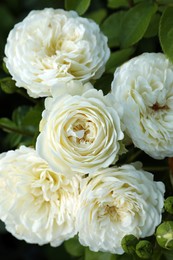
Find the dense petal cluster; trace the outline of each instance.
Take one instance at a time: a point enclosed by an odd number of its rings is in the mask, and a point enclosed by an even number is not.
[[[103,74],[110,52],[107,43],[107,37],[102,34],[98,25],[92,20],[81,17],[74,11],[67,11],[59,9],[46,8],[42,10],[31,11],[27,17],[13,28],[9,34],[5,48],[5,64],[17,86],[25,88],[29,96],[34,98],[45,97],[45,106],[39,128],[40,133],[36,139],[36,149],[23,146],[17,149],[0,154],[0,219],[5,222],[7,230],[19,239],[23,239],[28,242],[41,245],[49,243],[53,246],[59,246],[63,241],[78,235],[80,243],[94,251],[110,252],[114,254],[122,254],[127,251],[133,253],[135,247],[138,255],[142,256],[141,249],[152,244],[143,240],[136,245],[138,239],[153,235],[156,227],[160,224],[163,210],[165,188],[163,183],[154,181],[152,174],[141,169],[140,163],[128,164],[118,167],[122,162],[133,161],[135,155],[130,150],[127,156],[119,156],[127,151],[124,145],[130,142],[154,158],[159,159],[173,156],[173,65],[162,53],[145,53],[125,63],[115,71],[111,93],[104,95],[102,90],[96,90],[92,84]],[[37,109],[37,104],[20,122],[20,128],[30,118]],[[135,239],[135,245],[129,249],[123,243],[123,237]],[[14,132],[22,133],[18,127],[18,115],[15,110],[12,116],[15,122]],[[7,125],[6,131],[14,130]],[[10,122],[3,118],[3,122]],[[25,142],[25,137],[20,140]],[[165,203],[165,209],[169,212]],[[171,181],[173,180],[171,171]]]
[[[116,100],[124,109],[123,121],[126,127],[126,131],[131,138],[134,144],[139,148],[144,151],[152,157],[158,159],[162,159],[166,157],[173,157],[173,129],[172,125],[173,117],[173,65],[162,53],[146,53],[134,58],[127,62],[115,71],[114,78],[112,85],[112,92],[114,95]]]
[[[79,17],[75,11],[66,11],[59,9],[46,8],[44,9],[30,12],[28,16],[21,22],[15,25],[8,37],[5,49],[5,63],[17,86],[26,88],[29,95],[35,98],[39,97],[50,96],[51,94],[51,86],[56,85],[61,81],[67,81],[74,79],[85,82],[91,79],[91,78],[96,79],[100,77],[104,71],[105,67],[105,64],[109,57],[110,51],[107,45],[107,38],[101,33],[98,25],[93,21],[85,18]]]
[[[119,168],[115,167],[99,170],[93,177],[89,177],[83,180],[81,184],[81,190],[77,215],[77,222],[79,233],[79,240],[82,245],[89,246],[92,251],[108,251],[112,253],[121,254],[124,252],[121,246],[121,241],[124,236],[128,234],[134,234],[137,238],[149,236],[153,234],[157,225],[161,222],[161,214],[163,206],[163,202],[164,186],[162,182],[153,182],[153,175],[150,173],[136,168],[132,165],[125,165]]]
[[[34,149],[21,146],[19,149],[1,154],[0,159],[0,219],[5,222],[7,230],[19,239],[23,239],[30,243],[37,243],[41,245],[49,242],[53,246],[59,246],[63,241],[72,237],[76,234],[75,221],[75,215],[79,192],[79,177],[74,177],[68,180],[64,175],[53,172],[44,160],[39,157]]]
[[[41,132],[36,143],[36,149],[41,157],[47,161],[54,171],[59,171],[66,174],[72,171],[87,174],[85,173],[94,174],[97,169],[105,168],[117,161],[119,154],[125,151],[122,141],[124,137],[121,126],[119,112],[111,94],[104,96],[102,90],[98,91],[95,89],[89,89],[79,96],[76,89],[74,95],[65,94],[60,96],[56,96],[52,98],[47,98],[45,104],[45,109],[43,113],[43,118],[40,125],[40,130]]]

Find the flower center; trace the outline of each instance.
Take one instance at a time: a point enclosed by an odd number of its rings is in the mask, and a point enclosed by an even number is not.
[[[118,208],[115,206],[111,206],[107,205],[105,209],[105,214],[108,215],[109,215],[109,216],[112,221],[116,221],[120,219],[120,216],[118,212]]]
[[[96,135],[96,127],[94,123],[89,120],[84,120],[78,119],[67,131],[67,135],[69,139],[72,143],[83,144],[89,144],[93,143]]]
[[[166,105],[161,105],[163,106],[159,105],[157,102],[150,108],[153,110],[157,112],[157,111],[162,110],[167,110],[168,108],[168,106]]]

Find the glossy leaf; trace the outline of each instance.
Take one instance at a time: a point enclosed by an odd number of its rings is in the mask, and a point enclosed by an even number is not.
[[[160,18],[160,14],[158,13],[156,13],[152,18],[146,32],[145,31],[144,37],[147,38],[153,37],[157,35],[158,33]]]
[[[106,260],[104,259],[109,260],[116,260],[116,256],[110,253],[104,252],[96,252],[90,251],[87,247],[85,250],[85,256],[84,260]]]
[[[80,15],[84,14],[86,12],[90,5],[91,0],[65,0],[65,8],[68,10],[75,10]]]
[[[7,132],[10,132],[14,130],[12,129],[17,129],[17,127],[15,123],[11,120],[7,118],[3,117],[4,118],[0,118],[0,128],[1,128]]]
[[[39,124],[41,119],[41,115],[43,110],[43,103],[41,102],[37,104],[33,107],[30,107],[30,108],[23,119],[22,122],[25,125],[32,126],[34,126],[32,127],[36,129],[34,131],[39,128]]]
[[[6,66],[5,62],[2,63],[2,68],[5,73],[8,74],[9,74],[9,72]]]
[[[124,11],[119,11],[121,12],[117,12],[109,16],[104,22],[101,27],[101,29],[103,32],[108,38],[108,43],[110,47],[118,47],[120,44],[121,25],[121,23],[122,19],[123,21],[123,17],[125,13]]]
[[[7,77],[5,78],[4,78],[0,80],[0,84],[2,91],[6,93],[7,94],[12,94],[16,92],[15,80],[14,82],[11,78],[12,77]]]
[[[114,9],[122,7],[128,7],[128,1],[126,0],[108,0],[108,7]]]
[[[17,147],[20,143],[22,138],[22,135],[17,133],[12,132],[10,133],[6,136],[5,141],[6,145],[8,145],[8,147],[13,148]]]
[[[158,7],[154,4],[143,2],[142,2],[127,11],[122,20],[121,35],[121,45],[123,48],[128,47],[136,43],[142,38],[146,31],[153,15],[156,11]]]
[[[64,245],[67,252],[71,255],[77,257],[82,256],[84,253],[85,249],[79,242],[77,238],[78,237],[73,237],[75,238],[70,239],[67,241],[65,241]]]
[[[12,116],[13,123],[14,121],[17,126],[22,126],[22,123],[23,119],[28,111],[29,110],[29,106],[21,106],[17,108],[13,111]]]
[[[110,73],[114,73],[116,68],[129,59],[134,52],[135,49],[133,48],[127,48],[129,49],[125,49],[121,50],[111,53],[111,55],[106,65],[106,71]]]
[[[169,59],[173,62],[173,26],[173,6],[168,6],[163,13],[160,21],[159,32],[159,37],[161,45],[163,51]]]
[[[99,24],[103,21],[107,14],[107,10],[102,8],[100,9],[99,9],[95,11],[91,12],[84,17],[89,18],[93,20],[97,23]]]

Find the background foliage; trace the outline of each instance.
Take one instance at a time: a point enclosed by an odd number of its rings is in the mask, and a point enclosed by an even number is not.
[[[14,24],[20,21],[33,9],[42,9],[46,7],[61,8],[68,10],[75,10],[82,16],[93,19],[100,25],[101,29],[108,38],[108,43],[111,50],[111,56],[106,66],[106,70],[101,79],[97,80],[95,87],[103,90],[106,94],[110,89],[110,84],[113,78],[113,74],[116,68],[127,60],[144,52],[164,52],[172,62],[173,60],[173,0],[69,0],[1,0],[0,7],[0,15],[1,19],[0,28],[0,59],[2,65],[0,71],[0,152],[6,151],[10,149],[15,149],[19,144],[34,145],[36,137],[38,133],[38,127],[43,107],[43,99],[34,100],[27,95],[24,89],[15,88],[15,83],[11,78],[3,64],[4,48],[9,31],[13,28]],[[48,245],[42,247],[28,244],[23,241],[19,241],[6,232],[1,222],[0,247],[0,251],[1,259],[26,260],[39,258],[45,260],[64,259],[107,260],[125,260],[131,258],[125,255],[121,256],[115,256],[108,253],[93,253],[87,248],[81,247],[76,238],[70,240],[63,245],[57,248],[53,248]],[[162,175],[161,179],[167,184],[167,196],[171,195],[172,189],[168,181],[168,165],[167,160],[155,161],[143,153],[139,155],[139,151],[132,147],[128,155],[128,162],[132,162],[136,155],[144,164],[145,169],[152,171],[155,175],[155,180],[160,179],[160,173]],[[158,251],[156,247],[156,252],[151,259],[170,260],[173,256],[173,251]],[[171,219],[170,215],[166,218]],[[152,168],[151,165],[157,165]]]

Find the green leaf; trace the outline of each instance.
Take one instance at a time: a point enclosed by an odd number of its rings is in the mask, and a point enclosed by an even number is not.
[[[173,62],[173,43],[172,45],[173,39],[173,6],[171,6],[166,8],[161,17],[159,28],[159,38],[161,46],[163,51],[169,59]]]
[[[144,37],[147,38],[153,37],[157,35],[158,33],[160,18],[160,14],[158,13],[156,13],[152,18],[146,32],[145,31]]]
[[[7,94],[11,94],[16,92],[16,90],[15,81],[10,78],[12,77],[7,77],[5,78],[4,78],[0,80],[0,84],[2,91],[6,93]]]
[[[160,4],[166,5],[167,4],[173,4],[173,1],[171,0],[157,0],[157,3]]]
[[[16,131],[17,127],[16,124],[14,122],[7,118],[0,118],[0,128],[1,128],[7,132],[13,132],[14,128]]]
[[[108,7],[114,9],[122,7],[128,7],[128,1],[126,0],[108,0]]]
[[[106,260],[104,259],[109,260],[116,260],[116,259],[115,255],[111,254],[112,253],[102,252],[94,252],[90,251],[87,247],[85,250],[85,258],[83,259],[88,260],[97,260],[95,259],[100,260]]]
[[[84,14],[86,12],[90,5],[91,0],[65,0],[65,8],[68,10],[75,10],[80,15]]]
[[[28,111],[30,107],[28,106],[21,106],[17,108],[13,111],[12,116],[13,123],[14,121],[16,125],[20,127],[21,125],[23,128],[22,122],[23,124],[23,119],[26,115],[26,114]]]
[[[39,124],[41,119],[42,112],[44,108],[44,106],[42,102],[41,102],[37,104],[33,107],[30,107],[30,108],[26,114],[22,121],[22,124],[27,126],[31,128],[33,133],[37,132],[39,128]]]
[[[78,237],[73,237],[75,238],[69,239],[70,240],[64,242],[64,245],[67,252],[71,255],[77,257],[82,256],[84,253],[85,249],[79,242],[77,238]]]
[[[2,63],[2,67],[3,71],[7,74],[10,74],[6,66],[5,62]]]
[[[85,16],[85,17],[93,20],[97,23],[100,24],[104,19],[107,15],[107,10],[102,8],[100,9],[99,9],[95,11],[91,12],[86,15]]]
[[[128,47],[138,42],[143,36],[147,29],[151,19],[153,15],[156,11],[157,10],[157,6],[156,5],[151,3],[142,2],[127,11],[122,20],[121,33],[121,45],[123,48]]]
[[[101,27],[101,29],[106,36],[108,37],[108,41],[109,47],[118,47],[120,44],[121,25],[121,20],[122,22],[125,12],[123,11],[119,11],[121,12],[117,12],[109,16],[104,22]]]
[[[133,48],[127,48],[129,49],[125,49],[121,50],[111,53],[111,55],[106,65],[106,71],[110,73],[114,73],[116,68],[121,65],[130,58],[133,53],[134,53],[135,49]]]
[[[17,133],[11,132],[13,133],[9,133],[5,138],[5,143],[10,149],[13,148],[17,147],[19,145],[22,138],[22,135]]]

